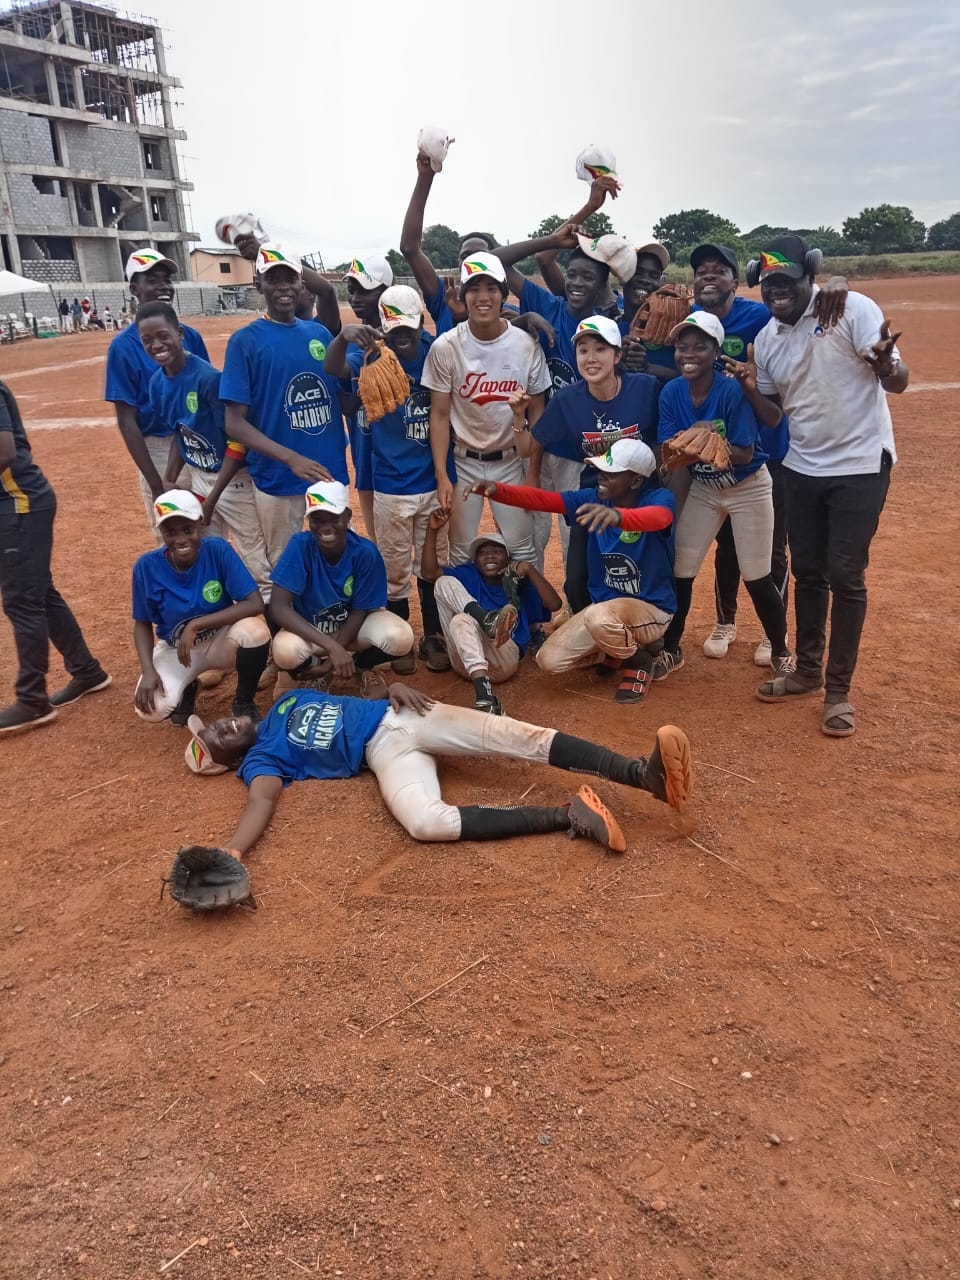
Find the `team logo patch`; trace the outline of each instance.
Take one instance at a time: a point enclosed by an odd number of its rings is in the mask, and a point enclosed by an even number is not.
[[[187,410],[191,413],[196,413],[199,406],[199,399],[196,391],[191,390],[187,394],[185,400]]]
[[[799,269],[799,265],[780,253],[764,251],[760,254],[761,272],[773,272],[779,269]]]
[[[290,696],[278,705],[278,713],[282,715],[289,711],[295,704],[296,700],[296,696]]]
[[[295,376],[288,385],[285,396],[284,408],[288,415],[291,429],[314,434],[321,434],[333,420],[333,401],[327,386],[319,375],[305,371]]]
[[[344,596],[348,599],[352,598],[354,590],[354,578],[351,574],[346,580],[343,587]]]
[[[219,602],[223,595],[223,587],[219,580],[209,580],[204,585],[201,592],[203,598],[205,602],[212,604]]]
[[[320,494],[308,491],[306,495],[307,508],[320,508],[332,505],[326,497]]]
[[[133,261],[139,266],[146,266],[154,264],[160,261],[160,255],[157,253],[144,253],[133,254]]]
[[[260,248],[260,255],[261,261],[266,264],[288,264],[289,260],[280,252],[274,249]]]
[[[577,334],[584,332],[600,333],[599,327],[591,321],[585,320],[580,323],[577,330]]]
[[[606,166],[600,165],[585,165],[587,172],[591,174],[595,179],[612,174],[613,170]]]
[[[326,346],[320,339],[312,339],[309,343],[308,347],[309,353],[314,360],[320,361],[324,360],[326,353]]]
[[[732,336],[725,339],[722,346],[723,352],[732,358],[736,358],[742,354],[744,350],[744,343],[742,339],[736,336]]]
[[[349,273],[367,276],[369,277],[369,274],[361,261],[357,259],[353,259],[349,269]]]
[[[487,273],[489,270],[488,266],[482,262],[471,259],[466,259],[461,265],[461,269],[469,276],[467,277],[482,273]]]
[[[381,302],[380,307],[384,318],[389,319],[398,320],[408,318],[405,312],[399,307]]]
[[[642,536],[642,532],[638,531],[625,531],[620,534],[619,542],[626,544],[633,544],[639,541]]]

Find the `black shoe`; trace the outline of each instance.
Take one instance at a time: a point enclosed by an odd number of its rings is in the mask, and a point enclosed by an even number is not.
[[[484,713],[498,716],[503,714],[503,705],[494,693],[488,676],[474,679],[475,703],[475,709]]]
[[[535,658],[537,654],[546,642],[547,637],[542,627],[537,627],[531,629],[526,651],[531,658]]]
[[[424,659],[428,670],[435,672],[444,672],[451,669],[451,663],[444,639],[439,636],[424,636],[419,646],[418,652],[420,657]]]
[[[87,694],[105,689],[112,684],[112,677],[101,668],[92,675],[85,677],[73,676],[65,686],[51,695],[50,701],[52,706],[60,707],[72,704]]]
[[[570,827],[569,832],[570,838],[585,837],[592,839],[603,846],[610,853],[625,853],[626,841],[621,829],[614,816],[590,786],[583,785],[569,806]]]
[[[32,708],[18,702],[0,710],[0,733],[15,733],[25,731],[51,721],[57,718],[57,711],[53,706],[49,706],[45,709]]]
[[[182,694],[180,701],[169,717],[172,724],[179,726],[185,726],[189,718],[194,712],[198,687],[197,680],[187,685]]]
[[[618,688],[613,699],[618,703],[638,703],[643,701],[649,689],[651,678],[650,672],[643,668],[628,665],[623,667]]]
[[[407,654],[393,659],[391,662],[391,669],[395,674],[404,675],[409,675],[415,673],[416,669],[416,660],[412,648]]]
[[[689,741],[683,731],[674,726],[667,725],[658,729],[654,750],[645,760],[641,774],[641,786],[661,801],[680,811],[689,797],[692,789],[692,773]]]
[[[258,724],[263,720],[263,716],[253,701],[248,701],[237,698],[235,698],[232,704],[232,712],[233,716],[238,717],[245,716],[250,718],[254,724]]]

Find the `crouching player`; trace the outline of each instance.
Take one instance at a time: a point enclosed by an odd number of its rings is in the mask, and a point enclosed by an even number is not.
[[[588,460],[599,473],[598,488],[553,494],[522,486],[482,483],[473,489],[500,503],[561,513],[569,524],[578,523],[590,534],[588,545],[588,585],[592,603],[553,632],[537,655],[537,664],[550,675],[596,664],[598,674],[621,673],[615,701],[635,704],[646,698],[656,657],[663,646],[663,636],[676,608],[673,541],[674,497],[653,479],[657,464],[649,446],[636,439],[620,439],[603,454]]]
[[[391,686],[388,704],[306,690],[282,696],[259,727],[248,717],[223,718],[206,727],[193,722],[195,738],[185,753],[188,766],[197,773],[219,773],[234,767],[249,790],[246,808],[227,846],[239,857],[251,849],[267,828],[284,787],[297,780],[354,777],[365,764],[376,777],[384,802],[402,827],[416,840],[428,842],[501,840],[515,836],[562,831],[594,839],[610,852],[623,853],[627,843],[616,819],[590,787],[584,786],[569,802],[555,806],[453,806],[443,800],[437,774],[437,758],[490,756],[533,761],[576,773],[584,773],[643,790],[676,809],[681,810],[691,791],[690,745],[683,731],[670,725],[659,728],[651,755],[631,759],[582,739],[508,718],[437,703],[410,687],[397,683]]]
[[[187,491],[171,490],[157,497],[154,516],[164,545],[139,557],[133,569],[134,641],[142,673],[135,690],[135,710],[142,719],[156,723],[170,717],[173,724],[184,725],[194,710],[198,676],[205,671],[236,667],[238,681],[232,711],[256,722],[262,718],[253,701],[267,659],[271,640],[255,580],[233,548],[219,537],[203,538],[203,512],[198,497]]]

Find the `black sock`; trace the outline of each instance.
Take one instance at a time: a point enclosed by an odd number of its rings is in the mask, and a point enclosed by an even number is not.
[[[503,808],[482,806],[459,807],[461,819],[460,840],[487,841],[520,836],[568,830],[570,825],[568,807],[557,808],[536,806],[520,806]]]
[[[477,601],[472,601],[464,607],[463,612],[475,620],[482,627],[488,612]]]
[[[548,763],[565,771],[590,774],[632,787],[641,787],[645,760],[641,758],[628,758],[589,741],[559,732],[555,736],[550,748]]]
[[[376,666],[392,662],[397,655],[389,654],[378,648],[372,647],[354,655],[354,665],[357,670],[369,670]]]
[[[655,654],[645,647],[643,648],[638,648],[634,654],[624,662],[623,666],[629,670],[640,670],[648,673],[652,673],[655,659]]]
[[[473,679],[475,697],[475,701],[488,700],[495,700],[495,696],[489,676],[481,676]]]
[[[674,653],[678,653],[692,599],[693,578],[676,578],[677,609],[663,637],[663,647]]]
[[[249,648],[238,648],[236,658],[237,683],[236,690],[236,700],[244,702],[253,702],[259,680],[267,664],[270,648],[269,644]]]
[[[410,607],[408,599],[400,599],[394,601],[388,600],[386,607],[389,612],[409,622],[410,614]]]
[[[744,583],[753,603],[757,616],[770,643],[773,656],[781,655],[786,649],[786,620],[783,601],[771,575]]]
[[[417,582],[420,602],[424,635],[428,637],[437,637],[441,635],[441,627],[438,610],[435,599],[435,583],[418,577]]]

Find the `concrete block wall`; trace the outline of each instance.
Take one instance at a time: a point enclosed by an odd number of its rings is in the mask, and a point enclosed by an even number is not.
[[[78,264],[74,260],[34,259],[22,258],[21,263],[21,274],[33,280],[47,284],[74,282],[79,283],[80,277]]]
[[[81,261],[83,277],[89,280],[116,280],[122,276],[123,266],[116,240],[104,238],[79,238],[74,241],[77,254]]]
[[[65,163],[68,167],[104,173],[117,178],[142,179],[144,172],[141,141],[135,128],[109,128],[83,124],[75,121],[62,121],[61,134],[66,152]]]
[[[7,163],[20,164],[55,165],[55,159],[48,120],[44,117],[30,115],[25,112],[2,109],[0,113],[0,154]]]
[[[7,173],[6,179],[14,221],[22,223],[58,228],[71,226],[71,218],[68,200],[60,195],[45,195],[38,191],[30,175],[21,173]]]

